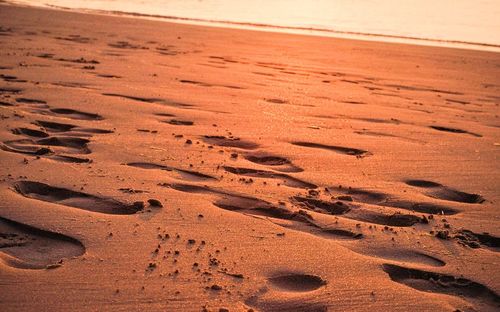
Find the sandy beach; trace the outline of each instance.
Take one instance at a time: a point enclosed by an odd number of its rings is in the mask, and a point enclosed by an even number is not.
[[[0,3],[0,302],[2,311],[499,311],[500,307],[500,159],[500,53],[220,28],[15,6]]]

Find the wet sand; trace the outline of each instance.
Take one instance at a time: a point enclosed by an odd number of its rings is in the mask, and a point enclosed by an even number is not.
[[[499,153],[500,53],[485,52],[227,29],[0,5],[0,256],[1,304],[4,311],[131,311],[375,311],[496,311],[500,305],[499,240]]]

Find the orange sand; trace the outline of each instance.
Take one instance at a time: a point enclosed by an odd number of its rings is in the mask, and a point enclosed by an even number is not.
[[[500,54],[495,53],[204,27],[0,5],[0,159],[2,163],[0,189],[0,303],[3,311],[194,311],[227,309],[231,311],[490,311],[499,309],[499,152]]]

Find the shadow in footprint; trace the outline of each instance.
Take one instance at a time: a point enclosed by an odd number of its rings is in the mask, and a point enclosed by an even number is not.
[[[72,119],[83,120],[101,120],[105,119],[101,116],[97,114],[84,112],[76,110],[64,108],[54,108],[49,111],[57,115],[61,115],[68,118]]]
[[[172,125],[175,125],[190,126],[194,124],[194,122],[185,120],[170,119],[172,120],[164,121],[162,122],[167,123]]]
[[[133,204],[133,205],[123,203],[113,199],[100,197],[63,188],[55,187],[40,182],[28,181],[19,181],[14,186],[15,190],[20,194],[28,198],[44,201],[94,212],[119,215],[127,215],[134,214],[144,208],[142,206]]]
[[[43,230],[24,224],[15,221],[0,217],[0,257],[7,265],[18,268],[25,269],[33,269],[54,268],[61,265],[63,259],[81,256],[85,253],[85,248],[81,242],[73,238],[60,234]]]
[[[433,214],[437,214],[452,215],[458,213],[459,211],[450,207],[430,203],[414,202],[392,198],[387,194],[379,192],[350,187],[348,188],[334,187],[330,190],[334,190],[342,194],[348,195],[353,201],[384,207],[390,207],[399,208],[411,211]],[[343,200],[341,197],[339,200]]]
[[[67,148],[69,152],[72,152],[82,154],[87,154],[91,153],[90,149],[86,146],[89,140],[75,137],[47,137],[49,138],[35,139],[37,140],[29,139],[24,139],[7,141],[0,147],[6,151],[32,155],[42,155],[51,154],[52,150],[47,147],[40,147],[43,146],[51,146]]]
[[[16,98],[15,100],[17,103],[35,105],[39,108],[48,108],[47,102],[43,100],[34,99],[26,98]]]
[[[267,279],[269,287],[261,288],[256,295],[252,296],[245,300],[245,304],[255,308],[259,311],[267,312],[268,311],[285,311],[316,312],[327,312],[328,308],[324,297],[320,292],[328,283],[319,276],[315,275],[297,272],[277,272]]]
[[[164,165],[149,163],[137,162],[133,162],[126,165],[133,167],[144,169],[162,170],[172,172],[172,171],[177,173],[184,179],[192,181],[200,181],[213,180],[217,180],[216,178],[209,175],[194,171],[181,169]]]
[[[311,148],[322,149],[332,151],[341,154],[359,157],[363,157],[371,155],[371,153],[367,151],[359,149],[345,147],[339,146],[326,145],[322,144],[307,142],[292,142],[292,144],[298,146]]]
[[[12,129],[12,133],[18,135],[23,135],[27,136],[40,138],[44,138],[49,136],[50,135],[42,131],[33,129],[26,128],[20,127],[22,128],[18,128]]]
[[[88,158],[82,158],[64,155],[51,155],[53,156],[49,156],[49,158],[57,161],[69,163],[76,163],[74,164],[81,163],[88,163],[92,162],[92,160]]]
[[[22,92],[25,90],[21,89],[12,87],[0,87],[0,94],[4,93],[17,94]]]
[[[442,267],[446,265],[445,262],[433,256],[420,252],[409,249],[395,247],[389,248],[375,245],[377,244],[373,244],[368,246],[350,246],[350,249],[362,255],[366,255],[372,257],[380,258],[393,261],[402,262],[427,266]]]
[[[418,223],[429,223],[424,218],[414,215],[397,213],[389,214],[384,214],[367,210],[360,211],[362,210],[356,209],[358,210],[352,210],[353,213],[346,215],[346,217],[354,220],[361,221],[369,223],[381,225],[399,227],[408,227]]]
[[[276,275],[267,279],[272,287],[281,291],[292,292],[308,292],[316,290],[326,285],[328,283],[320,277],[315,275],[296,273],[287,272],[283,273],[279,273],[275,274]]]
[[[467,298],[471,301],[498,308],[500,303],[500,296],[490,289],[483,285],[473,281],[463,278],[459,278],[452,276],[415,269],[407,268],[392,264],[384,264],[383,269],[393,281],[404,284],[415,289],[427,292],[436,293],[440,293]]]
[[[283,172],[302,172],[303,169],[294,165],[290,160],[283,157],[272,155],[260,153],[256,153],[254,154],[250,154],[243,157],[249,161],[261,165],[272,167],[275,170]]]
[[[194,105],[183,103],[182,103],[170,100],[158,98],[147,98],[134,96],[124,95],[112,93],[103,93],[103,95],[113,97],[117,97],[135,101],[147,103],[153,103],[158,104],[175,107],[191,107]]]
[[[312,217],[305,210],[293,211],[281,206],[277,207],[271,203],[260,199],[245,195],[237,194],[218,189],[210,188],[207,186],[201,186],[185,184],[170,184],[168,185],[163,185],[179,191],[190,193],[213,194],[219,198],[212,203],[217,207],[226,210],[259,217],[268,217],[274,219],[273,223],[279,226],[295,231],[306,233],[320,237],[330,239],[359,239],[364,236],[360,233],[356,233],[346,229],[324,227],[316,223]],[[279,222],[276,220],[282,220],[285,222]]]
[[[410,186],[422,188],[426,190],[425,194],[430,197],[444,200],[465,203],[482,203],[485,199],[481,195],[468,193],[456,190],[435,182],[424,180],[406,180],[405,183]]]
[[[453,133],[464,134],[468,134],[477,137],[482,137],[482,135],[464,130],[460,129],[447,127],[439,126],[430,126],[430,128],[440,131]]]
[[[29,139],[24,139],[26,140],[21,140],[7,141],[0,145],[0,149],[9,152],[18,153],[37,156],[53,154],[52,150],[46,147],[42,147],[35,145],[34,141]]]
[[[77,126],[69,124],[55,122],[51,122],[47,121],[38,120],[34,123],[44,128],[49,131],[54,132],[64,132],[69,131],[76,127],[78,127]]]
[[[411,214],[395,213],[388,213],[376,211],[355,203],[350,195],[348,198],[340,197],[342,200],[327,201],[310,197],[295,196],[291,199],[295,204],[304,208],[310,210],[320,213],[332,215],[341,215],[346,218],[358,221],[389,226],[407,227],[419,223],[428,223],[427,219],[422,217]],[[365,198],[373,199],[378,198],[376,193],[372,194],[363,192]]]
[[[310,198],[298,196],[294,196],[292,199],[295,203],[309,210],[315,211],[321,213],[325,213],[333,215],[341,215],[346,213],[352,209],[349,206],[340,201],[338,202],[329,202],[317,199]]]
[[[491,250],[496,252],[500,251],[500,238],[491,235],[487,233],[480,234],[472,232],[472,231],[464,229],[459,231],[454,237],[459,243],[470,247],[475,249],[483,246]]]
[[[280,173],[276,173],[271,171],[259,170],[248,168],[240,168],[236,167],[224,166],[224,170],[233,174],[244,176],[259,178],[277,179],[282,181],[284,185],[291,187],[305,189],[313,189],[317,188],[317,185],[304,181],[286,174]]]
[[[49,138],[40,139],[33,142],[37,145],[54,146],[63,147],[68,148],[79,154],[90,154],[91,152],[87,145],[90,141],[86,139],[82,138],[74,137],[47,137]]]
[[[205,142],[209,144],[226,147],[231,147],[243,149],[250,150],[256,149],[259,145],[255,143],[248,141],[243,140],[239,138],[228,137],[222,136],[203,136],[202,139]]]
[[[50,132],[64,132],[73,131],[81,133],[104,134],[113,133],[113,131],[109,130],[93,128],[83,128],[76,125],[62,123],[37,120],[34,124],[38,125],[44,128]]]

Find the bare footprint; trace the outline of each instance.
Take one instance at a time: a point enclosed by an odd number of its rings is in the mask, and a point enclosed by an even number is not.
[[[238,175],[253,177],[258,178],[263,178],[276,179],[282,181],[284,185],[291,187],[297,188],[308,189],[312,189],[317,188],[317,185],[299,179],[283,173],[276,173],[271,171],[251,169],[252,168],[241,168],[237,167],[223,166],[224,170],[231,173]]]
[[[44,128],[50,132],[67,132],[72,131],[80,133],[103,134],[113,133],[113,131],[111,130],[92,128],[86,128],[71,124],[37,120],[34,124],[38,125]]]
[[[207,136],[202,136],[202,140],[207,143],[219,146],[228,147],[233,147],[242,149],[251,150],[256,149],[259,145],[255,143],[248,141],[243,140],[239,138],[219,136]]]
[[[77,257],[85,254],[85,248],[81,242],[73,238],[60,234],[39,229],[34,227],[1,217],[0,218],[0,257],[7,265],[18,268],[25,269],[33,269],[54,268],[61,265],[63,259]]]
[[[281,291],[292,292],[308,292],[313,291],[325,286],[328,283],[320,277],[315,275],[306,274],[285,272],[286,273],[277,273],[272,277],[268,278],[269,284],[274,288]]]
[[[126,165],[133,167],[144,169],[161,170],[169,172],[173,171],[180,175],[183,179],[193,181],[217,180],[216,178],[209,175],[194,171],[182,169],[177,168],[159,164],[149,163],[137,162],[133,162]]]
[[[293,164],[289,159],[279,156],[263,153],[253,153],[255,154],[250,154],[243,156],[249,161],[261,165],[272,167],[275,170],[283,172],[302,172],[303,169]]]
[[[126,95],[111,93],[104,93],[102,94],[106,96],[117,97],[135,101],[147,103],[153,103],[158,104],[175,107],[191,107],[194,105],[179,102],[171,100],[158,98],[149,98],[134,96]]]
[[[12,133],[18,135],[23,135],[27,136],[40,138],[44,138],[49,136],[49,134],[39,130],[21,127],[19,128],[12,129]]]
[[[166,186],[176,190],[189,193],[212,194],[218,197],[213,203],[213,205],[222,209],[259,217],[265,217],[274,218],[271,222],[282,227],[292,230],[306,233],[320,237],[330,239],[360,239],[363,237],[362,233],[353,232],[349,230],[336,227],[325,227],[315,222],[311,215],[309,215],[305,210],[293,211],[281,206],[276,206],[271,203],[261,199],[246,195],[225,191],[224,190],[211,188],[207,186],[201,186],[185,184],[171,184]]]
[[[328,150],[341,154],[359,157],[364,157],[370,155],[371,155],[371,153],[367,151],[359,149],[345,147],[339,146],[326,145],[317,143],[305,142],[292,142],[293,145],[304,147],[321,149]]]
[[[427,292],[436,293],[441,293],[460,297],[481,305],[485,305],[494,309],[500,307],[500,296],[486,286],[464,278],[448,275],[409,268],[407,268],[392,264],[384,264],[383,269],[393,281],[404,284],[415,289]]]
[[[452,215],[458,213],[459,211],[453,208],[447,206],[423,202],[416,202],[395,198],[387,194],[375,191],[357,188],[331,187],[330,189],[342,194],[348,195],[348,198],[355,202],[359,202],[384,207],[391,207],[404,209],[406,210],[424,213],[435,214]],[[343,200],[341,196],[340,200]]]
[[[424,193],[428,196],[433,198],[464,203],[480,203],[484,202],[484,198],[478,194],[473,194],[460,191],[450,188],[436,182],[429,181],[425,180],[406,180],[405,182],[406,184],[414,187],[418,187],[426,190]]]
[[[498,252],[500,251],[500,238],[486,233],[478,234],[480,233],[475,233],[469,230],[464,229],[458,231],[453,237],[458,240],[458,242],[464,245],[468,246],[472,248],[479,248],[482,246],[487,248],[493,251]]]
[[[53,108],[55,109],[50,109],[50,112],[57,115],[61,115],[68,118],[72,119],[87,120],[100,120],[104,119],[103,117],[97,114],[93,113],[84,112],[76,110],[64,108]]]
[[[464,134],[468,134],[477,137],[482,137],[482,135],[464,130],[460,129],[447,127],[441,126],[430,126],[430,128],[440,131],[453,133]]]
[[[19,181],[14,186],[15,190],[20,194],[26,197],[38,200],[81,209],[89,211],[108,214],[125,215],[133,214],[143,209],[143,206],[126,204],[110,198],[99,197],[85,193],[57,187],[54,187],[43,183],[31,181]]]

